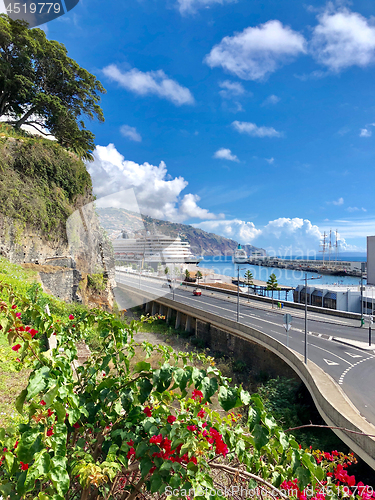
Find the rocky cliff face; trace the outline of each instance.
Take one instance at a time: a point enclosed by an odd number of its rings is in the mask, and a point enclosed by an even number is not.
[[[110,246],[104,236],[92,205],[93,199],[91,179],[82,161],[77,157],[54,142],[21,134],[15,134],[13,130],[1,125],[0,132],[0,255],[15,263],[29,263],[40,265],[41,278],[46,288],[54,294],[66,300],[79,300],[78,286],[82,273],[103,273],[109,284],[113,278],[114,265]],[[42,271],[45,265],[57,266],[56,273]],[[113,302],[109,285],[108,290],[108,304]]]

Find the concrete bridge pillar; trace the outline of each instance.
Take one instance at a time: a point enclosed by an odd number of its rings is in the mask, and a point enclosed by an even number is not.
[[[151,304],[150,302],[146,302],[145,305],[145,312],[148,313],[149,313],[151,308]]]
[[[186,319],[185,330],[186,332],[190,332],[191,328],[191,316],[188,315]]]
[[[163,306],[161,303],[159,306],[159,314],[158,312],[159,315],[163,315]]]
[[[169,308],[167,310],[167,315],[166,319],[167,323],[169,323],[171,319],[172,314],[172,310],[173,309]]]
[[[178,329],[180,327],[181,321],[181,313],[178,311],[177,310],[175,325],[175,329]]]
[[[152,316],[154,316],[157,312],[157,304],[158,303],[154,302],[152,304]]]

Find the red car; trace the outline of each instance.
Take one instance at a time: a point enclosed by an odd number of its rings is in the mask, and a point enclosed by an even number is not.
[[[193,294],[195,296],[201,296],[201,290],[197,288],[198,289],[194,289]]]

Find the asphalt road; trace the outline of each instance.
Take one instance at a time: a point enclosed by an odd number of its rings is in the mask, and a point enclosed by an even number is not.
[[[334,337],[355,341],[368,342],[368,329],[359,327],[358,320],[349,319],[318,313],[308,312],[308,358],[319,366],[337,382],[354,405],[367,420],[375,425],[375,356],[373,350],[365,350],[335,341]],[[283,322],[283,317],[286,312],[292,315],[292,326],[289,332],[289,347],[302,354],[304,353],[304,311],[285,308],[281,310],[276,308],[272,309],[271,305],[241,298],[240,303],[240,311],[239,322],[251,326],[271,336],[286,345],[287,337]],[[213,292],[202,289],[202,296],[198,297],[193,295],[193,288],[182,285],[175,289],[174,296],[175,301],[184,304],[236,321],[237,315],[237,298],[220,292]],[[141,278],[127,274],[117,273],[117,282],[138,288],[140,284],[142,289],[150,293],[154,293],[156,297],[165,296],[172,300],[174,294],[167,288],[163,288],[161,282],[145,277]]]

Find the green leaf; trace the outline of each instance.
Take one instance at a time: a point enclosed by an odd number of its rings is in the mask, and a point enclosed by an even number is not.
[[[318,480],[321,481],[324,479],[325,473],[322,467],[318,466],[317,466],[315,470],[315,475]]]
[[[4,455],[6,464],[7,466],[8,472],[11,473],[13,466],[15,457],[14,457],[13,453],[9,452],[6,452]]]
[[[173,368],[167,363],[165,363],[162,367],[154,372],[153,377],[154,383],[156,384],[156,388],[157,392],[161,393],[168,389],[171,383],[172,379]]]
[[[191,380],[192,376],[192,367],[188,366],[185,369],[179,368],[176,369],[173,374],[175,382],[182,392],[183,391],[184,391],[187,385]]]
[[[45,389],[47,382],[48,377],[50,370],[48,367],[44,366],[39,369],[35,371],[33,376],[29,379],[29,383],[27,389],[27,399],[29,400],[31,399]]]
[[[229,411],[230,410],[236,406],[237,398],[237,390],[234,388],[227,388],[223,386],[221,386],[219,391],[219,395],[218,399],[221,406],[225,411]]]
[[[155,493],[158,492],[161,487],[163,483],[163,480],[161,476],[155,471],[151,478],[150,491],[151,493]]]
[[[48,475],[52,482],[59,495],[64,495],[68,492],[70,483],[70,479],[68,474],[66,470],[61,467],[56,467],[50,471]]]
[[[262,400],[260,396],[256,393],[251,395],[251,399],[253,402],[256,408],[260,409],[258,410],[262,410],[264,409],[264,405]]]
[[[144,361],[141,361],[137,363],[136,364],[133,371],[135,372],[133,373],[139,373],[143,371],[150,371],[151,365],[151,364]]]
[[[30,463],[33,459],[35,454],[42,450],[43,446],[40,432],[36,429],[32,429],[22,434],[21,438],[17,447],[17,456],[19,460],[25,463]]]
[[[240,396],[240,398],[243,404],[245,405],[249,405],[251,398],[251,397],[248,391],[241,389]]]
[[[203,394],[203,398],[209,402],[210,402],[210,398],[215,394],[218,389],[218,383],[216,378],[203,377],[201,384],[201,390]]]
[[[44,400],[46,404],[46,408],[49,408],[51,405],[56,396],[57,396],[59,388],[58,385],[56,385],[50,389],[45,395],[44,393],[43,400]]]
[[[258,424],[256,424],[254,428],[253,434],[254,438],[254,443],[257,450],[261,450],[261,448],[265,446],[269,441],[268,435],[269,433],[268,429]]]
[[[305,468],[299,467],[298,467],[296,471],[296,475],[298,479],[298,485],[300,490],[304,489],[310,482],[311,478],[311,474],[309,470]]]
[[[139,380],[138,379],[137,384],[140,389],[140,390],[139,400],[142,405],[147,400],[152,390],[153,386],[150,381],[146,378],[143,378]]]
[[[200,389],[200,385],[203,379],[206,375],[205,371],[204,370],[200,370],[195,367],[193,367],[192,376],[192,380],[194,384],[197,389]]]
[[[250,407],[249,409],[248,422],[250,432],[254,429],[255,425],[259,423],[261,420],[261,413],[259,409],[257,408]]]
[[[28,392],[27,389],[23,389],[17,398],[15,404],[15,406],[18,412],[21,414],[23,413],[23,408],[24,402],[26,398]]]
[[[139,443],[136,449],[136,457],[138,458],[144,455],[146,451],[147,451],[149,447],[149,443],[143,441]]]
[[[140,468],[142,477],[144,477],[148,474],[150,470],[154,465],[152,461],[148,458],[145,459],[140,461]]]

